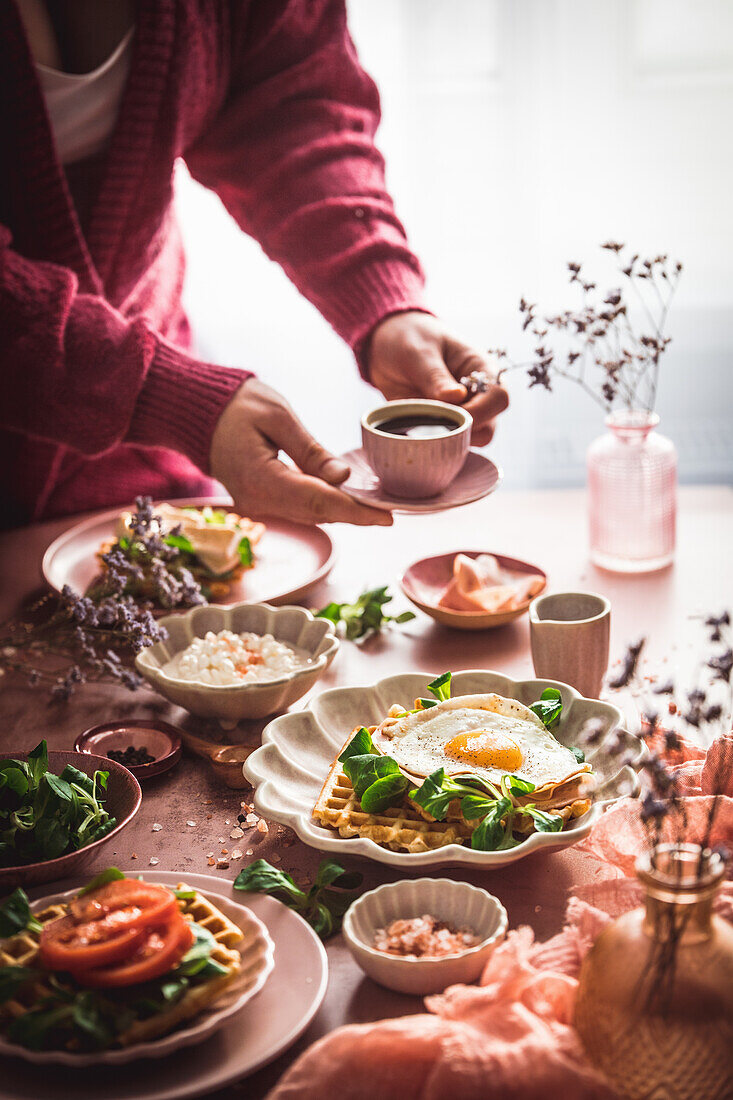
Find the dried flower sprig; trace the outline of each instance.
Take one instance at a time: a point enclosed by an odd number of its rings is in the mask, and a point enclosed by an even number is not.
[[[682,693],[683,698],[677,700],[674,681],[670,679],[650,689],[649,681],[642,683],[639,666],[644,639],[628,647],[619,673],[608,685],[615,689],[632,687],[642,699],[642,733],[650,749],[647,758],[640,765],[643,777],[643,792],[640,805],[640,817],[649,849],[651,866],[659,867],[664,841],[671,841],[673,855],[690,839],[687,803],[684,787],[674,763],[685,759],[682,729],[694,732],[694,737],[701,745],[730,730],[733,705],[733,651],[730,632],[731,617],[728,611],[704,619],[709,644],[716,648],[701,659],[698,673],[701,683]],[[693,912],[693,906],[671,906],[655,909],[655,934],[646,964],[638,978],[638,994],[650,1013],[665,1012],[670,1004],[675,979],[677,952]],[[731,778],[720,771],[712,777],[713,792],[700,836],[696,872],[699,880],[712,865],[711,839],[723,792]],[[606,735],[600,723],[588,722],[581,736],[581,742],[592,745],[602,742],[605,750],[613,754],[622,752],[621,739]],[[662,717],[651,705],[650,695],[658,701],[667,696],[667,712]],[[671,865],[678,875],[682,873],[682,861],[676,858]],[[719,754],[719,770],[723,767],[724,754]],[[729,854],[719,851],[718,855],[725,860]],[[711,699],[710,692],[715,692],[719,698]]]
[[[86,594],[92,598],[98,598],[110,584],[118,591],[166,609],[195,606],[206,602],[199,585],[188,568],[180,564],[180,553],[178,543],[181,537],[180,526],[164,533],[161,518],[155,514],[150,497],[137,497],[136,510],[129,518],[129,535],[122,535],[106,553],[101,554],[105,569],[99,579]]]
[[[524,369],[529,379],[529,387],[539,386],[551,392],[555,379],[562,378],[576,384],[608,412],[618,404],[630,410],[652,410],[655,406],[662,355],[672,340],[664,332],[670,306],[683,269],[681,262],[671,262],[666,254],[643,259],[637,254],[626,256],[626,246],[609,240],[600,247],[617,258],[622,284],[600,292],[596,282],[586,278],[581,263],[567,263],[570,284],[580,290],[581,300],[578,306],[553,315],[541,315],[536,304],[522,298],[519,305],[523,330],[535,340],[530,362],[516,362],[508,358],[506,350],[496,349],[489,353],[504,362],[496,374],[499,380],[505,372]],[[642,327],[638,330],[632,321],[636,307],[643,315]],[[553,346],[550,332],[561,338],[560,346]],[[633,304],[625,295],[625,289],[633,299]]]
[[[665,834],[676,846],[686,842],[688,824],[685,800],[675,771],[668,763],[682,747],[684,734],[694,730],[694,739],[703,747],[710,744],[715,737],[730,730],[733,711],[733,654],[730,611],[704,617],[708,644],[714,648],[700,659],[698,673],[699,684],[677,693],[673,678],[653,686],[643,682],[638,670],[645,638],[628,646],[619,673],[608,682],[611,689],[633,688],[638,695],[643,716],[641,732],[652,751],[641,766],[645,781],[640,813],[654,861],[654,854]],[[719,804],[719,794],[715,793],[700,842],[702,854],[708,849]],[[582,735],[586,744],[596,743],[602,734],[589,724]],[[663,718],[653,706],[651,697],[669,697]],[[717,793],[726,785],[727,776],[717,776],[714,785]],[[613,745],[604,740],[604,748],[613,753]]]
[[[131,538],[121,538],[102,556],[106,569],[85,595],[80,595],[66,584],[59,595],[46,595],[24,615],[0,626],[0,675],[10,671],[25,677],[30,686],[47,686],[54,701],[66,701],[79,685],[89,682],[115,682],[135,691],[142,681],[132,666],[132,660],[139,651],[167,638],[167,631],[157,622],[152,611],[153,603],[163,607],[188,606],[205,602],[199,587],[187,569],[172,565],[177,553],[160,538],[160,525],[149,498],[137,498],[137,511],[132,518]]]

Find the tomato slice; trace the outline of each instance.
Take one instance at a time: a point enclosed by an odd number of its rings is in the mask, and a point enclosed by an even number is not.
[[[73,899],[69,906],[71,915],[77,922],[97,921],[120,911],[125,911],[129,914],[124,920],[128,927],[142,926],[151,927],[163,921],[177,909],[177,901],[175,895],[163,886],[129,879],[121,879],[112,881],[85,895]],[[138,910],[138,916],[134,915],[133,910]]]
[[[69,906],[70,914],[51,923],[43,930],[40,939],[39,960],[47,969],[68,971],[75,975],[84,971],[116,964],[130,957],[145,941],[149,931],[180,915],[176,896],[164,887],[134,880],[121,879],[110,882],[90,893],[73,899]]]
[[[71,916],[65,916],[52,921],[43,928],[40,936],[39,960],[46,969],[75,972],[89,968],[110,965],[130,955],[144,939],[146,934],[146,927],[113,926],[107,920],[77,924]]]
[[[188,922],[177,912],[157,927],[147,931],[143,940],[129,956],[116,964],[78,972],[74,976],[81,985],[98,988],[111,988],[129,986],[144,983],[160,976],[175,967],[193,944],[194,938]]]

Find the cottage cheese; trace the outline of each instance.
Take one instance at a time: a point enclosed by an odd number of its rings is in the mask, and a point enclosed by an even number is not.
[[[210,631],[202,638],[195,638],[186,649],[175,655],[162,669],[165,673],[178,679],[214,685],[237,685],[275,680],[292,672],[305,668],[312,660],[307,652],[278,641],[270,633],[263,636],[250,632],[237,634],[227,629],[216,633]]]

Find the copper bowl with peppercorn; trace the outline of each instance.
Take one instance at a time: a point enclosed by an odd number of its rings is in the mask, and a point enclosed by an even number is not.
[[[174,766],[181,756],[182,744],[180,733],[175,727],[167,723],[148,719],[134,720],[123,720],[100,724],[85,731],[77,737],[73,747],[77,752],[102,756],[124,766],[141,781],[160,774]]]

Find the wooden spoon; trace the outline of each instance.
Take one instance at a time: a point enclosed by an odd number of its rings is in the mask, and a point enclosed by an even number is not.
[[[242,769],[244,762],[257,746],[218,744],[199,737],[181,728],[180,735],[186,748],[195,754],[210,761],[215,772],[228,787],[235,789],[243,789],[250,785],[244,777]]]

